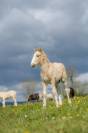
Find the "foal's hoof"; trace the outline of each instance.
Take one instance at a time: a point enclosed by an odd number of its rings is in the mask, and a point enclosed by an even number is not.
[[[62,104],[61,104],[57,107],[60,108],[62,107]]]
[[[61,102],[59,102],[59,106],[62,106],[64,104]]]
[[[72,103],[71,100],[68,101],[69,105],[73,104]]]
[[[46,109],[46,105],[44,103],[43,105],[43,109]]]
[[[43,106],[43,109],[46,109],[46,106]]]
[[[59,106],[59,105],[55,107],[57,108],[61,107]]]
[[[57,106],[56,104],[56,108],[60,108],[60,107],[59,103]]]
[[[59,107],[62,107],[63,104],[59,104]]]

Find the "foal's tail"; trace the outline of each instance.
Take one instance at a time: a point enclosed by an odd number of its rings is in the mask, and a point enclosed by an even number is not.
[[[70,87],[70,93],[69,94],[70,98],[74,98],[75,94],[74,88]]]

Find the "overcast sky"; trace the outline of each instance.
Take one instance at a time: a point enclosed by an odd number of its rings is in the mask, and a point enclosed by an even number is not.
[[[30,64],[34,48],[40,47],[44,48],[50,59],[50,60],[55,61],[64,62],[65,66],[69,66],[74,65],[80,75],[85,77],[88,78],[88,23],[88,0],[0,0],[0,85],[12,85],[20,82],[24,80],[33,79],[37,80],[38,78],[39,80],[39,69],[31,69]]]

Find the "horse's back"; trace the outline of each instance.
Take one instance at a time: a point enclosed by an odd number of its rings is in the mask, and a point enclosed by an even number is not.
[[[63,63],[58,63],[54,62],[53,64],[52,62],[51,68],[54,74],[58,79],[61,78],[62,78],[63,82],[66,78],[67,80],[67,75],[65,67]]]
[[[11,90],[7,92],[10,93],[15,93],[16,95],[16,91],[12,90]]]
[[[16,91],[12,90],[11,90],[7,92],[8,96],[16,97]]]
[[[63,63],[59,63],[56,62],[52,63],[54,67],[61,70],[65,69],[65,67]]]
[[[0,94],[0,98],[5,98],[12,97],[16,98],[16,91],[12,90],[8,91],[1,91]]]

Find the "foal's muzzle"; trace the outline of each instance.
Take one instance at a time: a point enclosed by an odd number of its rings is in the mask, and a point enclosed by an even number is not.
[[[31,67],[35,67],[35,64],[31,64]]]

